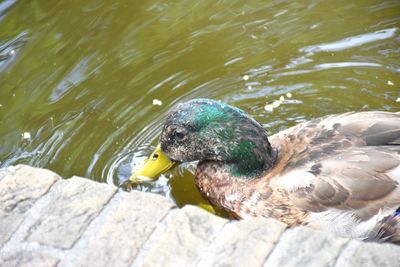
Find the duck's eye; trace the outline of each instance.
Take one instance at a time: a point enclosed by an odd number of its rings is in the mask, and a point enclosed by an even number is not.
[[[181,131],[177,130],[173,132],[172,137],[173,139],[177,141],[181,141],[185,138],[185,134]]]

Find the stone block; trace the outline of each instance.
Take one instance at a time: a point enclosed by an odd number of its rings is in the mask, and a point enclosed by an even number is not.
[[[12,235],[24,219],[30,207],[41,197],[48,192],[50,188],[60,177],[54,173],[48,170],[21,165],[18,166],[9,168],[5,171],[3,171],[3,177],[0,181],[0,246],[4,244]]]
[[[348,239],[341,238],[329,233],[321,231],[317,231],[306,227],[296,227],[285,231],[282,235],[278,243],[264,264],[265,267],[284,266],[299,266],[309,267],[316,266],[314,267],[333,266],[337,257],[342,249],[348,241]]]
[[[0,182],[1,180],[1,179],[8,175],[8,174],[13,175],[15,172],[16,167],[12,166],[8,166],[10,167],[0,168]],[[22,166],[24,165],[19,165]]]
[[[95,216],[100,212],[117,190],[117,188],[106,184],[96,183],[87,179],[76,177],[70,179],[61,181],[54,187],[53,198],[51,202],[44,209],[40,217],[33,225],[29,231],[27,240],[38,242],[42,244],[64,249],[71,248],[72,246],[81,235]]]
[[[344,247],[341,253],[336,262],[335,267],[355,266],[366,267],[373,267],[377,266],[382,267],[389,267],[400,266],[400,246],[392,244],[386,243],[382,243],[364,242],[356,240],[352,240],[348,245]]]
[[[115,206],[115,210],[108,214],[100,226],[99,230],[95,232],[90,232],[91,236],[83,237],[89,239],[77,259],[71,266],[129,266],[142,245],[148,238],[153,231],[157,224],[168,212],[173,206],[166,198],[155,194],[133,191],[129,193],[121,192],[112,200],[118,202],[109,204]]]
[[[216,237],[214,242],[208,246],[200,253],[196,263],[197,266],[238,266],[243,267],[262,266],[267,256],[271,251],[281,235],[286,228],[285,224],[276,220],[261,218],[256,218],[238,221],[233,221],[225,225],[221,231]]]
[[[151,237],[142,248],[132,266],[175,266],[189,266],[193,265],[193,261],[204,247],[209,245],[215,237],[220,231],[227,220],[213,215],[208,212],[196,207],[187,205],[182,209],[172,210],[163,222],[153,233]]]
[[[0,253],[0,266],[5,267],[30,267],[34,266],[47,267],[55,267],[60,260],[52,256],[48,255],[42,252],[23,249],[21,250],[16,250],[6,253]]]

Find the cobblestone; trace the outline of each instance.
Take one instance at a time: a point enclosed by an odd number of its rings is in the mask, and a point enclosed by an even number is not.
[[[32,226],[28,237],[28,241],[35,241],[43,244],[61,248],[70,248],[80,236],[91,221],[107,203],[116,191],[115,187],[99,183],[94,183],[86,179],[75,177],[61,182],[65,184],[58,193],[53,201],[46,208],[40,219]]]
[[[4,176],[0,181],[0,246],[4,244],[10,237],[18,227],[25,217],[26,214],[29,209],[35,202],[38,199],[46,193],[49,189],[60,177],[54,173],[47,170],[20,165],[11,170],[6,170],[2,172]]]
[[[119,192],[116,187],[76,177],[64,181],[52,171],[21,165],[0,170],[0,266],[57,266],[61,267],[78,266],[246,266],[364,266],[397,266],[400,261],[400,245],[369,243],[337,237],[331,234],[304,227],[299,227],[288,229],[286,225],[275,220],[257,218],[240,221],[230,220],[213,215],[195,206],[186,206],[178,209],[164,197],[150,193],[136,192]]]

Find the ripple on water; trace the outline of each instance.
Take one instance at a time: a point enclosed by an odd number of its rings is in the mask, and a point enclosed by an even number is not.
[[[49,168],[66,177],[77,175],[117,185],[129,177],[134,167],[142,162],[155,146],[166,114],[176,103],[199,97],[216,98],[243,109],[262,123],[270,135],[313,117],[353,110],[377,109],[399,111],[399,58],[398,1],[354,0],[350,6],[346,0],[331,1],[282,1],[278,0],[224,1],[170,1],[166,3],[150,0],[130,5],[118,2],[97,1],[90,3],[81,1],[21,1],[8,0],[0,2],[0,166],[22,163]],[[139,186],[139,190],[163,193],[181,205],[202,201],[193,183],[193,174],[187,171],[187,166],[182,166],[156,182]],[[24,139],[23,132],[29,132],[32,138]],[[152,105],[154,99],[160,100],[161,105]],[[272,104],[271,113],[264,108]]]
[[[399,28],[388,28],[390,29],[385,29],[373,32],[363,34],[355,36],[345,38],[341,40],[329,43],[325,43],[316,45],[308,46],[300,49],[300,52],[304,52],[310,55],[314,54],[318,52],[333,52],[340,51],[360,46],[373,42],[390,38],[394,37],[398,29]]]
[[[15,37],[5,42],[4,43],[0,42],[0,73],[6,69],[13,61],[15,61],[18,56],[19,52],[27,41],[28,39],[28,32],[23,31]],[[1,5],[0,7],[0,23],[1,21]]]

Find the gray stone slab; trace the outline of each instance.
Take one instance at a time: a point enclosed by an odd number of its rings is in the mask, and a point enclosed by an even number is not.
[[[27,240],[37,242],[58,248],[71,248],[72,246],[81,235],[91,221],[102,209],[114,194],[118,190],[114,187],[106,184],[96,183],[87,179],[76,177],[71,178],[71,179],[59,182],[62,186],[57,187],[58,192],[54,192],[54,198],[51,202],[43,211],[40,218],[35,222],[29,231]]]
[[[227,221],[227,220],[213,215],[208,212],[196,207],[187,205],[182,209],[172,210],[163,222],[158,226],[135,259],[133,266],[188,266],[193,266],[193,261],[204,247],[209,245]]]
[[[0,168],[0,182],[1,180],[1,179],[5,177],[5,176],[9,174],[13,175],[15,172],[16,167],[12,166],[8,166],[10,167]],[[22,166],[21,164],[20,166]]]
[[[168,212],[173,206],[167,199],[159,195],[134,191],[130,193],[121,192],[113,200],[119,203],[111,203],[115,208],[112,213],[107,214],[98,231],[89,233],[92,235],[85,238],[90,239],[82,249],[82,251],[77,260],[72,263],[71,266],[129,266],[138,252],[140,248],[154,230],[157,224]],[[70,258],[67,255],[66,259]]]
[[[400,266],[400,246],[387,243],[382,244],[378,243],[366,242],[362,242],[357,240],[353,240],[346,246],[345,246],[337,260],[335,267],[344,267],[348,266],[355,267],[359,266],[362,267],[373,267],[377,266],[382,267],[391,267]]]
[[[266,258],[271,251],[281,235],[287,226],[283,223],[273,219],[257,218],[238,221],[233,221],[225,225],[222,230],[217,236],[214,242],[208,246],[200,253],[198,258],[195,262],[196,266],[236,266],[245,267],[262,266]]]
[[[278,267],[289,266],[301,267],[299,266],[309,267],[316,266],[314,267],[333,266],[337,257],[342,249],[348,241],[348,239],[341,238],[329,233],[321,231],[317,231],[306,227],[296,227],[298,228],[287,229],[282,235],[278,243],[266,261],[264,266],[269,267],[280,266]]]
[[[15,250],[8,253],[0,253],[0,266],[5,267],[30,267],[34,266],[47,267],[52,267],[56,266],[60,259],[55,258],[54,256],[48,255],[44,253],[39,251],[27,250]]]
[[[0,246],[2,246],[12,235],[24,219],[28,210],[39,198],[43,196],[60,177],[54,173],[45,169],[35,168],[23,165],[17,165],[11,172],[9,167],[7,171],[3,172],[4,176],[0,181]]]

